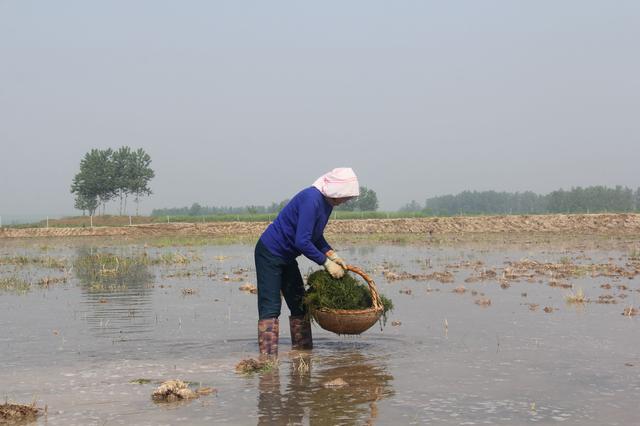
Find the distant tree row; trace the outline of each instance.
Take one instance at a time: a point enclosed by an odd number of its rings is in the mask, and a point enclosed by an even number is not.
[[[251,205],[240,207],[215,207],[203,206],[198,203],[194,203],[189,207],[168,208],[154,209],[151,214],[153,216],[199,216],[236,214],[274,214],[279,212],[289,201],[287,198],[279,203],[274,202],[268,206]]]
[[[210,215],[241,214],[276,214],[280,212],[289,201],[289,198],[278,203],[274,202],[268,206],[251,205],[242,207],[213,207],[203,206],[198,203],[194,203],[189,207],[153,209],[151,216],[205,216]],[[378,201],[376,192],[365,187],[360,187],[360,196],[335,208],[338,210],[345,211],[376,211],[378,208]]]
[[[138,214],[139,199],[143,196],[151,195],[152,191],[149,187],[149,182],[156,175],[150,167],[151,157],[142,149],[133,150],[129,147],[124,146],[116,150],[110,148],[105,150],[93,149],[84,156],[80,163],[80,171],[75,175],[71,187],[71,193],[75,194],[75,208],[93,215],[101,204],[104,208],[105,204],[114,199],[119,199],[119,211],[121,215],[126,211],[128,197],[133,195],[137,205],[135,214]]]
[[[557,190],[545,195],[539,195],[530,191],[513,193],[490,191],[465,191],[455,195],[447,195],[430,198],[426,200],[424,206],[413,200],[399,210],[406,212],[422,212],[435,215],[486,214],[530,214],[553,213],[587,213],[610,212],[630,212],[640,210],[640,187],[635,191],[627,187],[617,186],[613,188],[602,186],[591,186],[586,188],[575,187],[570,190]]]

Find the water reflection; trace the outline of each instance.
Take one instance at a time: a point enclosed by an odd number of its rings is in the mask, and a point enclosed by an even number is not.
[[[310,425],[319,426],[340,424],[344,425],[373,424],[378,415],[377,402],[394,394],[391,382],[394,378],[386,372],[386,363],[379,358],[368,357],[359,352],[347,352],[327,357],[312,357],[308,355],[294,355],[289,364],[286,386],[282,390],[281,381],[281,372],[275,371],[261,376],[259,380],[258,425],[279,424],[300,424],[307,420]],[[326,382],[343,379],[348,385],[337,387],[325,387]],[[284,362],[279,369],[283,370]]]
[[[131,334],[147,332],[152,329],[151,293],[154,276],[150,270],[147,256],[143,253],[130,252],[125,254],[120,253],[102,252],[89,248],[79,248],[74,263],[74,272],[80,283],[81,293],[85,300],[88,309],[85,314],[91,330],[98,336],[111,336],[118,335],[118,340],[131,340]],[[135,336],[138,341],[142,336]]]

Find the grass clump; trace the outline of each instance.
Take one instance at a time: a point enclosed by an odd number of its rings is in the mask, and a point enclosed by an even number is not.
[[[267,373],[273,371],[278,365],[277,359],[272,359],[258,360],[251,358],[241,360],[236,366],[235,369],[237,373],[248,375],[255,373]]]
[[[583,288],[578,288],[576,292],[571,292],[567,295],[565,297],[565,302],[569,304],[581,304],[587,302],[587,299],[582,289]]]
[[[8,277],[4,277],[0,278],[0,292],[12,293],[17,294],[24,294],[29,292],[31,288],[31,284],[19,277],[15,276]]]
[[[342,278],[338,279],[333,278],[329,273],[324,270],[319,270],[312,273],[307,279],[308,287],[303,302],[309,313],[321,308],[330,309],[359,310],[371,308],[373,303],[371,295],[369,291],[368,285],[362,283],[347,272]],[[380,293],[380,297],[383,307],[383,318],[386,323],[386,314],[393,309],[393,304],[391,300]]]

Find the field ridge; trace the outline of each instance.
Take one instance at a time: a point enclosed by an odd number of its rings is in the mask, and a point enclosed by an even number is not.
[[[388,219],[346,219],[330,220],[326,230],[326,234],[432,234],[471,233],[511,233],[534,232],[591,234],[640,234],[640,214],[630,213],[609,213],[605,214],[568,214],[467,216]],[[63,237],[128,236],[135,237],[172,235],[187,236],[219,236],[260,235],[267,226],[269,222],[241,222],[173,223],[160,223],[113,227],[61,227],[39,228],[0,228],[0,238]]]

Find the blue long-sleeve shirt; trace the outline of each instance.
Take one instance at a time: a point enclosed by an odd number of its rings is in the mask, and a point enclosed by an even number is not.
[[[271,253],[286,260],[293,260],[301,254],[320,265],[326,261],[326,252],[331,248],[323,236],[323,232],[331,214],[333,208],[326,200],[321,192],[316,188],[312,186],[301,191],[293,197],[259,238]]]

